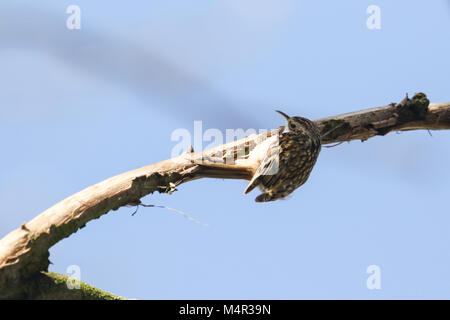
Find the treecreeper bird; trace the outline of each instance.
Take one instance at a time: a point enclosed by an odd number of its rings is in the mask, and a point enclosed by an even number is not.
[[[270,136],[255,147],[250,153],[247,158],[239,159],[235,152],[240,148],[233,148],[232,154],[225,153],[220,156],[195,161],[201,166],[201,172],[205,177],[239,179],[244,178],[250,181],[243,194],[248,193],[257,187],[263,192],[255,198],[255,202],[267,202],[284,198],[306,182],[315,164],[321,149],[321,135],[320,130],[314,122],[306,118],[300,117],[289,117],[284,113],[277,110],[287,121],[285,128],[279,131],[277,135]],[[229,157],[237,160],[235,164],[228,164],[225,160]],[[188,155],[194,152],[191,150]]]
[[[315,123],[306,118],[300,117],[289,117],[284,113],[277,110],[287,121],[284,131],[279,132],[277,139],[273,139],[270,144],[265,155],[261,160],[260,164],[244,192],[246,194],[253,190],[255,187],[259,187],[263,193],[256,197],[255,202],[265,202],[272,201],[284,198],[306,182],[315,164],[321,149],[321,137],[320,130]]]

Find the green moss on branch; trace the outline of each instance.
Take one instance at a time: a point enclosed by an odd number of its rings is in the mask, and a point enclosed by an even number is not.
[[[40,272],[34,277],[30,279],[26,283],[22,284],[23,288],[21,296],[9,297],[13,299],[56,300],[123,300],[124,298],[117,296],[94,287],[81,281],[79,283],[79,288],[69,289],[67,283],[71,280],[70,276],[60,274],[52,272]]]

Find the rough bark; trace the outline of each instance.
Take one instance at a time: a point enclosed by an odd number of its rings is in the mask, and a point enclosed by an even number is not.
[[[255,135],[196,154],[191,150],[178,157],[150,165],[115,176],[83,190],[63,200],[13,231],[0,240],[0,298],[66,298],[85,299],[88,295],[68,293],[57,286],[47,286],[49,273],[41,273],[48,270],[49,262],[49,248],[62,239],[69,236],[85,226],[90,220],[98,218],[111,210],[116,210],[122,206],[141,203],[139,199],[153,192],[172,193],[179,184],[192,180],[207,177],[215,178],[250,179],[260,159],[251,157],[252,151],[266,139],[284,128],[280,127],[266,134]],[[321,129],[323,144],[355,140],[366,140],[377,135],[384,135],[390,132],[421,129],[432,130],[450,129],[450,103],[436,103],[430,104],[425,94],[419,93],[411,99],[406,98],[400,103],[321,119],[315,121]],[[212,161],[227,158],[226,164],[206,164]],[[47,292],[35,289],[39,287],[46,288]]]

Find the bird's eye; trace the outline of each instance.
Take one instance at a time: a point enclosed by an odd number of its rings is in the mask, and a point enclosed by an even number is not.
[[[296,128],[296,124],[294,123],[290,123],[289,126],[290,129],[295,129]]]

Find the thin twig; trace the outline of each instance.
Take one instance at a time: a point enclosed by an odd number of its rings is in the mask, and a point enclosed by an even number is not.
[[[207,227],[208,225],[201,222],[190,216],[184,212],[183,211],[172,208],[165,206],[160,205],[156,205],[140,203],[138,204],[136,204],[136,209],[131,215],[133,216],[138,212],[139,206],[146,207],[162,208],[165,209],[175,212],[183,216],[188,220],[195,223],[200,225],[204,227]]]

